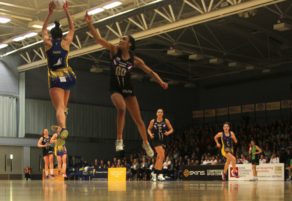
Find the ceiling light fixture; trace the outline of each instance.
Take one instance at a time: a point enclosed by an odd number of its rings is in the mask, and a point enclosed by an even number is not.
[[[11,21],[11,19],[4,17],[0,17],[0,23],[5,24]]]
[[[108,4],[102,7],[105,9],[111,9],[119,6],[123,3],[119,1],[115,1],[113,2]]]
[[[95,15],[104,11],[104,9],[102,8],[95,8],[93,9],[89,11],[88,10],[88,15]]]
[[[39,25],[35,24],[31,26],[33,27],[31,28],[42,29],[42,25]]]
[[[179,56],[183,55],[183,52],[181,50],[177,50],[177,49],[172,48],[168,50],[167,51],[167,55],[174,56]]]
[[[24,40],[26,38],[23,36],[17,36],[19,37],[15,37],[13,40],[14,42],[18,42]]]
[[[8,44],[0,44],[0,49],[2,49],[8,46]]]
[[[24,40],[28,38],[34,37],[38,35],[38,33],[34,32],[30,32],[28,33],[27,33],[23,35],[16,37],[12,40],[15,42],[18,42]]]
[[[31,28],[38,29],[42,29],[43,25],[43,22],[39,20],[34,20],[36,21],[29,22],[28,27]]]
[[[34,37],[38,35],[38,33],[34,32],[30,32],[24,35],[25,40],[27,38],[29,38]]]

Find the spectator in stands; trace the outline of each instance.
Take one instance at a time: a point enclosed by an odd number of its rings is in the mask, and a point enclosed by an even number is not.
[[[115,167],[119,168],[120,167],[124,167],[124,166],[121,161],[121,159],[118,159],[116,163],[116,166]]]
[[[248,164],[249,163],[244,154],[241,154],[240,158],[237,160],[237,163],[240,164]]]
[[[216,130],[221,129],[221,124],[215,124],[213,125],[208,125],[192,126],[177,135],[173,135],[173,140],[167,142],[167,151],[169,159],[165,160],[164,165],[165,169],[167,168],[167,174],[172,176],[175,179],[182,179],[182,168],[184,165],[217,164],[223,164],[224,161],[218,150],[212,150],[213,142],[207,137]],[[236,154],[239,158],[238,163],[246,163],[248,152],[249,139],[253,138],[258,142],[259,146],[264,148],[264,154],[261,154],[260,159],[260,164],[263,164],[269,161],[278,163],[283,162],[287,164],[287,169],[292,168],[292,163],[290,166],[290,159],[292,161],[292,127],[290,122],[282,121],[284,122],[278,122],[257,124],[253,124],[234,126],[234,130],[238,135],[239,140],[241,144],[237,147]],[[148,161],[143,154],[135,154],[125,159],[121,160],[121,164],[125,166],[129,171],[137,173],[146,166],[147,172],[152,170],[154,162],[152,159]],[[145,175],[144,172],[140,178],[134,175],[134,179],[145,179]],[[104,162],[99,159],[99,167],[102,167]],[[146,178],[149,179],[148,173],[146,173]],[[108,167],[112,166],[109,161]],[[276,153],[280,153],[279,154],[277,158]],[[274,153],[272,157],[270,153]],[[117,161],[117,159],[113,159],[113,161]],[[168,162],[171,165],[167,165]]]
[[[106,168],[110,168],[113,167],[111,161],[109,159],[107,162]]]
[[[100,162],[98,166],[98,169],[105,169],[106,167],[105,163],[104,165],[104,160],[100,160]]]
[[[208,163],[207,156],[203,155],[202,158],[202,165],[207,165]]]
[[[259,164],[266,164],[267,162],[266,158],[264,154],[261,154],[259,162]]]
[[[96,158],[94,161],[94,169],[97,170],[99,166],[98,160]]]
[[[274,153],[273,153],[270,160],[270,163],[273,164],[279,163],[279,157]]]
[[[140,167],[139,166],[138,159],[135,158],[135,160],[134,158],[131,166],[131,170],[132,176],[134,179],[138,179],[139,173],[139,169]]]
[[[215,156],[212,156],[211,159],[211,165],[217,165],[218,163],[218,162]]]
[[[115,157],[113,158],[112,167],[117,167],[117,158]]]
[[[195,160],[193,159],[190,160],[190,165],[192,166],[196,165]]]

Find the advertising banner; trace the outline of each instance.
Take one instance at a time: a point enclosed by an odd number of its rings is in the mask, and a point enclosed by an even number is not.
[[[199,165],[197,166],[184,166],[183,169],[183,180],[222,180],[221,177],[221,173],[224,167],[224,165]]]
[[[258,176],[257,176],[259,181],[267,180],[272,181],[284,181],[284,164],[280,163],[278,164],[262,164],[257,166],[257,172]],[[239,178],[232,177],[231,173],[231,165],[229,168],[229,174],[228,176],[230,181],[250,180],[253,178],[252,169],[252,165],[250,164],[238,164],[236,165],[238,170]]]

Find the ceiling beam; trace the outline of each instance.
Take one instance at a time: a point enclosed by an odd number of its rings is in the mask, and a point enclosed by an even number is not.
[[[29,7],[17,5],[9,3],[4,2],[0,2],[0,5],[14,8],[17,8],[30,11],[36,11],[36,9]]]
[[[143,31],[132,34],[136,39],[136,40],[140,40],[165,33],[185,28],[191,26],[199,24],[204,23],[229,16],[242,12],[250,10],[281,2],[286,0],[257,0],[255,1],[249,1],[245,2],[232,6],[227,7],[207,13],[202,14],[197,16],[191,17],[161,26],[153,28]],[[104,50],[100,45],[96,44],[91,46],[82,48],[71,52],[69,56],[71,58],[84,55],[98,51]],[[46,65],[46,60],[40,60],[42,61],[31,62],[33,63],[23,65],[18,67],[18,71],[24,71],[40,67]],[[110,42],[117,45],[119,39],[115,39]]]

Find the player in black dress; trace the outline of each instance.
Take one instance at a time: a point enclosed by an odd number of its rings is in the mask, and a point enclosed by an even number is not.
[[[43,136],[39,138],[37,145],[37,147],[41,148],[43,151],[43,155],[45,170],[45,174],[46,178],[48,178],[50,177],[48,176],[54,177],[54,166],[53,159],[54,149],[52,145],[50,144],[50,140],[49,133],[48,129],[43,129],[42,135]],[[50,171],[50,175],[49,175],[49,171]]]
[[[137,99],[134,93],[133,88],[131,81],[131,72],[133,68],[138,67],[153,78],[164,89],[168,89],[168,84],[161,79],[157,73],[156,73],[147,66],[142,59],[134,55],[135,45],[135,39],[131,36],[124,36],[120,38],[120,42],[117,46],[113,45],[99,35],[92,23],[92,17],[86,13],[85,19],[88,25],[90,31],[97,43],[110,51],[111,59],[112,63],[110,85],[111,99],[117,111],[117,130],[116,151],[119,152],[124,150],[123,137],[123,132],[125,121],[126,109],[128,110],[139,131],[140,135],[143,140],[143,147],[146,152],[148,156],[153,157],[154,153],[148,141],[147,136],[146,128],[141,116],[140,109]]]
[[[156,118],[151,120],[149,125],[148,128],[148,133],[150,137],[152,140],[152,145],[154,148],[157,154],[156,161],[153,170],[151,174],[152,178],[152,181],[156,181],[158,179],[159,181],[163,181],[166,179],[163,177],[162,170],[163,164],[165,157],[165,137],[171,135],[174,131],[172,126],[169,120],[163,117],[164,114],[162,109],[158,109],[156,114]]]

